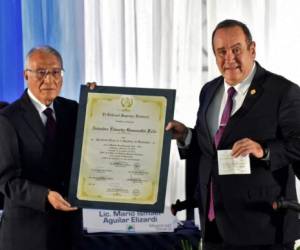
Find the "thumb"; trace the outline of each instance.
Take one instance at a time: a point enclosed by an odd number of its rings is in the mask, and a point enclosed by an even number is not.
[[[168,122],[167,126],[166,126],[165,130],[168,131],[174,128],[174,126],[173,122]]]

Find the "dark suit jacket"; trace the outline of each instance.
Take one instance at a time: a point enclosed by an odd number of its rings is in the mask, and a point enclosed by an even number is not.
[[[2,211],[3,207],[4,198],[1,192],[0,195],[0,208]],[[8,104],[8,103],[0,101],[0,109],[1,109],[7,106]]]
[[[229,243],[236,245],[257,245],[272,244],[278,242],[290,242],[300,238],[300,223],[296,212],[290,211],[273,211],[271,204],[280,197],[296,200],[295,177],[291,164],[300,159],[300,88],[286,79],[265,70],[257,63],[256,73],[241,108],[230,118],[219,145],[219,149],[230,149],[237,140],[244,138],[249,138],[266,146],[270,149],[270,161],[266,161],[250,158],[251,164],[251,175],[218,175],[218,169],[217,154],[210,136],[206,117],[208,108],[218,88],[223,85],[224,77],[218,77],[204,86],[200,95],[200,104],[197,116],[197,121],[193,133],[192,143],[189,150],[180,150],[181,158],[192,158],[196,155],[200,156],[198,189],[195,197],[198,199],[202,229],[205,233],[205,222],[207,218],[207,204],[209,185],[211,175],[214,183],[213,188],[217,226],[224,240]]]
[[[9,103],[5,102],[0,101],[0,109],[1,109],[7,106],[8,104]]]
[[[0,230],[0,250],[48,250],[69,249],[71,233],[71,224],[79,219],[79,212],[68,213],[56,211],[47,202],[48,188],[66,196],[70,174],[77,110],[77,102],[58,97],[54,100],[54,106],[57,123],[57,140],[54,154],[49,154],[45,149],[45,128],[37,111],[25,91],[22,97],[2,111],[0,117],[0,191],[5,195],[4,210]]]

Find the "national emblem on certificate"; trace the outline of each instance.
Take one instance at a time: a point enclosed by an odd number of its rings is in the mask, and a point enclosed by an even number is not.
[[[165,132],[166,123],[173,118],[175,90],[110,87],[99,86],[94,90],[88,90],[82,86],[79,108],[70,192],[70,200],[75,204],[82,207],[127,210],[162,211],[164,205],[169,159],[171,135]]]

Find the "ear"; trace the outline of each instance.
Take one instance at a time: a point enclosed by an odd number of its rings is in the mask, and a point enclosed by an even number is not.
[[[256,44],[253,40],[250,46],[250,50],[251,54],[253,57],[254,59],[256,56]]]
[[[27,82],[28,78],[28,71],[24,70],[23,73],[24,78]]]

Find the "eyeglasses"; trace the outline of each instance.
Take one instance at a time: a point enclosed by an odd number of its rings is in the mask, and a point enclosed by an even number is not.
[[[36,70],[28,69],[25,70],[35,74],[38,79],[44,79],[48,74],[52,75],[52,77],[56,79],[61,79],[59,78],[63,77],[64,70],[59,68],[55,69],[51,69],[53,70],[45,69],[40,69]]]

